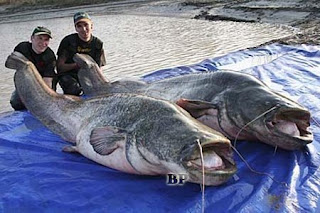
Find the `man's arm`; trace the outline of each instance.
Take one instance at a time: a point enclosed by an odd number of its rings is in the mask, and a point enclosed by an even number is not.
[[[105,66],[106,64],[106,60],[104,50],[102,47],[100,55],[100,60],[99,67]]]
[[[79,69],[79,66],[75,63],[68,64],[66,63],[67,57],[63,56],[58,56],[57,63],[57,69],[58,73],[64,73],[75,69]]]
[[[51,84],[53,84],[53,80],[56,76],[55,67],[56,69],[56,58],[54,53],[50,47],[48,47],[44,54],[42,58],[46,65],[43,71],[42,75],[45,82],[50,88],[54,88],[56,86]]]
[[[57,55],[58,55],[57,64],[57,70],[58,74],[67,72],[79,68],[76,63],[70,63],[69,60],[67,64],[66,61],[76,52],[70,52],[70,47],[73,46],[71,41],[70,43],[70,38],[72,41],[72,36],[74,35],[69,35],[62,40],[58,48]]]

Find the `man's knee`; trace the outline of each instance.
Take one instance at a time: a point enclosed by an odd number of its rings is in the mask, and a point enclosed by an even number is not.
[[[26,108],[22,101],[21,100],[17,92],[15,91],[14,91],[11,96],[10,103],[13,109],[18,110],[25,110]]]
[[[52,84],[51,88],[55,91],[57,90],[58,78],[56,75],[55,78],[54,76],[52,80]]]
[[[59,83],[65,95],[66,94],[79,96],[82,91],[81,87],[77,80],[71,76],[67,75],[64,75],[59,77]]]
[[[82,91],[80,87],[76,85],[70,86],[72,85],[67,86],[69,87],[63,88],[64,94],[79,96]]]

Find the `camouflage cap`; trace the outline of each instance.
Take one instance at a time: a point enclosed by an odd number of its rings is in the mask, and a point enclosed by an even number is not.
[[[89,15],[87,14],[89,13],[83,12],[78,12],[76,13],[75,13],[73,18],[74,20],[74,22],[75,26],[78,22],[82,21],[86,22],[91,21],[91,19]]]
[[[32,34],[32,36],[37,35],[48,35],[51,39],[52,37],[51,32],[50,30],[46,28],[41,26],[37,26],[34,30]]]

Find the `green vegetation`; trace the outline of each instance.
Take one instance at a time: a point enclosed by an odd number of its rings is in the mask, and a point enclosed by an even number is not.
[[[34,9],[46,7],[55,8],[70,7],[75,6],[86,5],[103,3],[119,1],[121,0],[0,0],[0,6],[7,6],[6,12],[11,12],[20,11]]]
[[[191,6],[202,7],[215,5],[216,6],[220,4],[221,4],[225,5],[227,1],[225,0],[186,0],[181,4],[184,6]],[[234,2],[236,1],[230,1],[230,3]]]
[[[22,5],[30,6],[35,5],[62,5],[60,6],[67,5],[79,5],[90,4],[101,3],[110,2],[110,0],[109,1],[107,0],[0,0],[0,5],[17,5],[15,6]]]

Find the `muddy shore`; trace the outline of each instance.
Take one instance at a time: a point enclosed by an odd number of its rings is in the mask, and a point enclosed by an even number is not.
[[[227,1],[214,1],[217,2],[222,2],[222,5],[218,6],[211,3],[201,4],[202,9],[199,15],[195,16],[195,18],[210,20],[218,20],[252,22],[283,24],[294,27],[298,29],[297,34],[277,41],[271,41],[287,44],[311,44],[320,45],[320,2],[316,0],[306,0],[302,1],[296,0],[276,0],[266,1],[260,0],[262,1],[232,1],[232,3],[227,3]]]
[[[220,20],[238,22],[247,22],[270,23],[284,25],[293,27],[297,29],[296,34],[292,36],[279,40],[275,40],[267,43],[277,42],[285,44],[309,44],[320,45],[320,2],[316,0],[271,0],[267,1],[261,0],[254,1],[242,0],[233,1],[223,0],[182,0],[178,1],[158,0],[137,0],[131,1],[125,0],[123,1],[110,1],[106,3],[85,5],[44,5],[30,6],[26,5],[22,6],[4,5],[0,7],[0,14],[1,22],[13,22],[23,19],[23,21],[33,19],[34,15],[39,13],[54,12],[56,16],[70,16],[72,11],[81,10],[88,10],[92,13],[99,14],[119,14],[123,13],[130,14],[138,14],[162,16],[175,16],[213,21]]]

